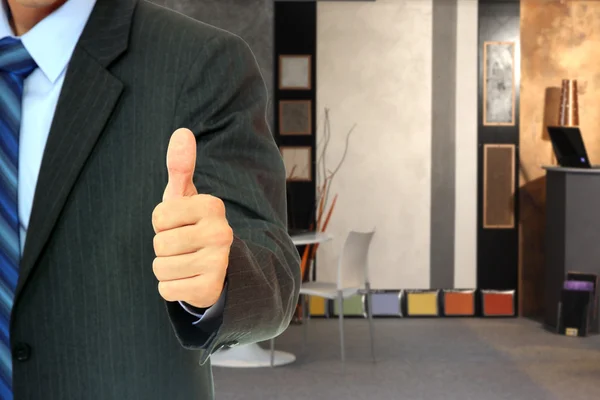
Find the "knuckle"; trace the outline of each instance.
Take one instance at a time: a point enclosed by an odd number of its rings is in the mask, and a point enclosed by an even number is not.
[[[222,200],[214,196],[208,196],[205,198],[206,206],[209,212],[214,215],[218,215],[220,216],[225,215],[225,206]]]
[[[165,214],[165,208],[163,202],[155,207],[152,213],[152,221],[153,225],[156,230],[156,231],[160,231],[164,229],[165,222],[166,218]]]
[[[227,222],[224,222],[217,231],[216,238],[215,238],[217,242],[218,245],[226,246],[231,245],[231,244],[233,240],[233,230],[229,225]]]
[[[159,257],[164,254],[164,250],[165,246],[163,236],[160,234],[158,234],[154,236],[153,241],[153,245],[155,253],[156,256]]]
[[[160,281],[162,277],[162,267],[161,258],[157,257],[153,260],[152,266],[153,268],[153,272],[156,278]]]
[[[173,291],[170,288],[170,286],[162,282],[159,282],[158,287],[158,289],[159,293],[164,300],[169,301],[175,301],[175,299],[173,295]]]

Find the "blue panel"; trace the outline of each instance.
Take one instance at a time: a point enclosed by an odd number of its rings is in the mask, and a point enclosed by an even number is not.
[[[399,294],[398,292],[392,292],[390,293],[376,293],[372,294],[372,311],[374,316],[401,316],[401,310]]]

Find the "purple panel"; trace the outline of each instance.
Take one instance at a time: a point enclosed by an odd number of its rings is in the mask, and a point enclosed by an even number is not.
[[[399,297],[398,293],[373,293],[372,296],[372,311],[374,316],[400,316],[401,314],[400,304]]]
[[[568,281],[564,281],[564,289],[570,290],[587,291],[592,291],[594,290],[594,286],[593,282],[585,281],[577,281],[572,280]]]

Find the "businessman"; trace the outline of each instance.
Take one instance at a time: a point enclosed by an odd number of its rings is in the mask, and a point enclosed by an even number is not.
[[[220,348],[270,339],[286,329],[297,300],[299,285],[299,257],[286,231],[285,176],[282,161],[265,119],[266,89],[250,49],[240,38],[142,0],[0,0],[0,398],[4,400],[165,400],[212,399],[214,395],[209,355]]]

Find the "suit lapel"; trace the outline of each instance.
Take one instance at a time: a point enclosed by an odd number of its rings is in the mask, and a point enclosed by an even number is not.
[[[64,206],[69,194],[113,111],[123,90],[123,84],[108,71],[108,66],[126,50],[135,0],[98,0],[70,61],[46,145],[38,178],[16,292],[18,297],[35,267],[40,254],[47,242]]]

